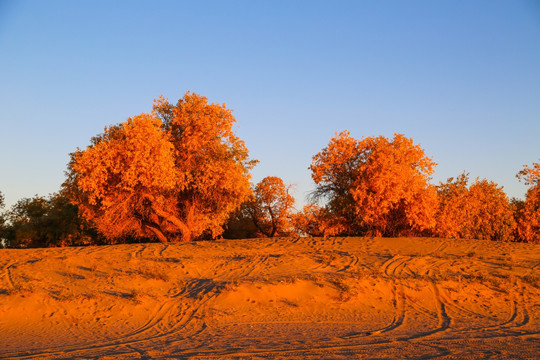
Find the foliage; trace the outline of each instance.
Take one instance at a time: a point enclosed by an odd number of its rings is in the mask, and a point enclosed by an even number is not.
[[[151,237],[152,216],[157,217],[156,212],[164,212],[171,208],[170,199],[176,185],[173,151],[172,144],[168,141],[165,133],[160,130],[161,123],[149,115],[142,115],[133,118],[124,123],[106,128],[103,134],[92,139],[92,144],[84,151],[78,151],[72,154],[72,161],[68,170],[69,176],[66,185],[73,202],[78,205],[82,216],[93,223],[104,236],[115,241],[126,235],[145,237]],[[148,222],[147,228],[143,226]]]
[[[429,185],[428,181],[436,164],[426,155],[419,145],[414,145],[412,140],[396,133],[391,141],[383,136],[369,137],[358,140],[353,138],[345,131],[331,139],[329,145],[321,152],[315,155],[311,167],[312,177],[316,185],[314,199],[327,199],[326,208],[339,223],[334,225],[348,234],[358,234],[365,231],[374,235],[392,236],[407,235],[430,229],[435,225],[434,214],[436,207],[436,195],[434,187]]]
[[[254,187],[252,200],[248,202],[247,208],[254,224],[261,234],[267,237],[282,236],[290,235],[292,232],[292,222],[291,224],[292,211],[295,200],[289,192],[291,186],[286,186],[280,177],[267,176]]]
[[[512,240],[512,233],[515,226],[512,209],[509,200],[502,187],[500,187],[495,183],[484,179],[480,180],[476,179],[469,189],[469,199],[472,212],[469,216],[469,224],[463,236],[467,238],[501,240]]]
[[[225,229],[223,233],[223,238],[230,239],[242,239],[255,238],[259,236],[259,231],[254,224],[250,213],[248,209],[249,201],[245,201],[239,209],[231,214],[225,225]]]
[[[523,169],[517,174],[518,179],[530,187],[527,191],[525,201],[520,208],[516,209],[517,227],[517,236],[520,240],[530,242],[540,243],[540,163],[533,163],[531,167],[525,165]]]
[[[316,204],[308,204],[303,207],[301,212],[294,214],[293,221],[294,227],[299,234],[317,237],[324,236],[322,237],[338,235],[345,231],[341,224],[345,222],[340,219],[336,219],[334,215],[330,213],[327,207],[321,207]]]
[[[463,173],[457,179],[449,178],[446,183],[442,183],[438,186],[439,208],[437,214],[437,222],[436,233],[440,236],[446,237],[503,240],[511,240],[515,224],[512,207],[503,189],[493,182],[476,179],[474,183],[468,187],[468,174]]]
[[[467,185],[468,183],[468,174],[464,173],[455,178],[448,178],[446,183],[441,182],[437,188],[439,203],[437,215],[437,224],[435,232],[438,236],[453,238],[458,238],[462,237],[462,227],[468,222],[469,212],[469,208],[468,197],[469,193]]]
[[[6,214],[6,222],[3,233],[9,247],[17,247],[21,248],[78,245],[85,245],[95,243],[99,239],[94,231],[84,221],[79,218],[77,209],[62,192],[46,197],[37,196],[19,200]]]
[[[223,232],[222,226],[230,215],[250,195],[249,172],[256,162],[248,160],[248,150],[232,129],[235,119],[225,105],[208,104],[207,98],[189,92],[174,106],[162,98],[155,101],[152,113],[139,115],[105,129],[104,133],[92,139],[92,143],[85,150],[72,153],[65,186],[74,204],[78,205],[84,218],[91,222],[112,242],[124,236],[150,237],[165,241],[190,240],[205,235],[216,237]]]
[[[4,233],[5,231],[6,221],[5,214],[2,212],[0,212],[0,248],[5,246],[5,237]],[[4,201],[5,201],[4,195],[0,191],[0,210],[2,210],[3,209],[5,205]]]
[[[351,192],[355,178],[358,176],[359,169],[357,168],[366,160],[361,158],[362,153],[357,140],[349,136],[349,132],[343,132],[338,135],[330,139],[329,145],[320,152],[314,156],[310,168],[316,187],[312,195],[312,200],[326,200],[325,212],[331,215],[334,220],[335,224],[334,228],[352,233],[359,233],[360,222],[355,215],[356,205]],[[305,209],[308,210],[317,210],[317,207]],[[322,219],[318,216],[312,219]]]
[[[529,186],[533,188],[539,186],[540,186],[540,162],[538,163],[533,163],[531,167],[524,165],[524,167],[516,176],[521,182],[522,180],[524,184]]]

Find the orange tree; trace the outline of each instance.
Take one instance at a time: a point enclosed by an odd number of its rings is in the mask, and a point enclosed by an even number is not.
[[[326,207],[342,229],[341,233],[356,234],[364,232],[380,236],[396,236],[422,232],[431,228],[435,225],[434,214],[436,207],[436,191],[428,182],[436,164],[427,156],[419,145],[415,145],[412,140],[400,134],[395,134],[392,140],[382,136],[365,138],[358,140],[352,138],[348,132],[344,131],[332,138],[328,146],[314,156],[311,167],[312,177],[316,185],[314,199],[327,199]]]
[[[259,182],[254,188],[252,200],[246,205],[254,224],[261,234],[268,237],[273,237],[277,235],[289,235],[292,230],[292,210],[295,200],[289,192],[291,186],[286,186],[281,178],[272,176],[268,176]]]
[[[517,235],[520,240],[531,242],[540,243],[540,163],[533,163],[531,167],[525,165],[523,169],[517,174],[518,178],[530,187],[529,188],[526,194],[526,198],[522,208],[517,211]]]
[[[468,174],[464,173],[455,178],[448,178],[445,184],[441,182],[437,188],[439,203],[437,214],[437,225],[434,231],[438,236],[453,238],[458,238],[462,237],[462,229],[468,221],[469,208],[469,201],[468,199],[469,193],[467,185],[468,183]]]
[[[256,162],[248,160],[248,150],[232,129],[235,119],[225,105],[209,104],[206,98],[189,92],[174,105],[162,98],[155,101],[152,113],[136,116],[120,124],[107,127],[103,134],[93,138],[89,147],[72,153],[64,186],[72,202],[78,206],[83,217],[93,223],[99,231],[112,241],[128,236],[156,238],[164,242],[182,240],[187,241],[203,235],[215,237],[223,232],[222,225],[230,215],[250,194],[250,170]]]
[[[328,211],[328,207],[322,207],[313,203],[309,203],[304,206],[301,212],[294,214],[293,219],[293,224],[295,229],[299,234],[311,236],[330,236],[337,235],[344,232],[344,229],[342,225],[343,221],[341,221]]]
[[[515,225],[512,208],[509,200],[502,187],[491,181],[476,179],[474,183],[469,187],[469,199],[471,211],[469,215],[469,222],[467,227],[465,227],[463,237],[479,239],[502,240],[513,240],[512,235]]]
[[[438,186],[439,208],[437,214],[437,225],[435,233],[444,237],[466,238],[500,240],[511,240],[515,223],[511,204],[503,189],[494,182],[476,179],[474,183],[467,187],[468,181],[468,174],[463,173],[456,180],[449,178],[446,183],[442,183]]]

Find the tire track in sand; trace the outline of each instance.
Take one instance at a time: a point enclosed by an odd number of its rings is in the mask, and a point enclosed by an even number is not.
[[[260,349],[249,351],[221,350],[216,350],[205,352],[197,352],[197,357],[205,354],[212,357],[218,356],[244,358],[267,355],[272,356],[284,356],[288,354],[296,354],[306,352],[321,351],[325,352],[332,351],[353,350],[351,349],[370,347],[389,344],[395,344],[395,342],[405,342],[430,336],[439,332],[445,331],[450,328],[452,320],[446,312],[445,304],[441,301],[439,291],[436,285],[433,282],[433,290],[437,303],[438,323],[437,328],[423,333],[405,336],[395,337],[374,337],[377,335],[383,335],[400,328],[404,325],[406,318],[407,303],[403,285],[394,283],[393,289],[395,314],[390,324],[381,329],[353,334],[337,338],[339,342],[354,339],[364,338],[369,340],[372,335],[371,341],[359,343],[337,343],[329,341],[325,344],[320,342],[312,343],[311,346],[292,346],[288,348],[276,349]],[[439,348],[435,346],[441,352],[432,358],[449,355],[448,350],[442,347]],[[183,354],[190,355],[188,352]]]
[[[40,358],[58,356],[87,351],[94,350],[104,349],[112,347],[116,347],[143,342],[154,337],[151,333],[147,338],[136,339],[142,335],[146,335],[154,330],[159,336],[159,330],[158,325],[173,308],[174,303],[168,301],[155,308],[147,322],[139,328],[125,334],[118,335],[117,337],[103,341],[99,340],[88,342],[83,344],[75,345],[58,346],[47,349],[40,350],[6,354],[8,358],[19,359],[25,359]]]
[[[394,283],[393,290],[394,299],[393,303],[395,314],[391,324],[384,328],[373,332],[370,335],[382,334],[396,329],[402,326],[404,322],[406,314],[406,310],[407,304],[403,285],[400,284],[399,286]]]
[[[405,320],[406,314],[407,303],[403,285],[401,284],[398,285],[394,280],[392,292],[393,296],[392,304],[394,309],[394,314],[390,324],[382,328],[376,330],[359,332],[340,337],[343,340],[347,340],[364,337],[379,335],[395,330],[403,326]]]
[[[408,256],[396,255],[386,261],[380,268],[380,272],[381,272],[385,275],[390,277],[394,277],[401,274],[406,265],[412,258]]]
[[[337,269],[337,272],[343,272],[356,269],[359,262],[359,258],[355,254],[347,252],[339,252],[339,254],[342,258],[346,258],[348,260],[344,262],[344,263],[340,269]]]
[[[437,254],[448,248],[449,244],[448,245],[448,240],[444,240],[440,242],[440,244],[434,250],[426,254],[427,255],[432,255],[432,256]]]
[[[219,293],[219,286],[215,286],[205,281],[194,281],[181,290],[176,294],[172,295],[173,299],[163,304],[154,312],[154,316],[141,327],[136,330],[107,341],[97,341],[80,345],[61,346],[34,352],[5,354],[8,358],[17,359],[28,359],[50,357],[77,357],[90,352],[92,356],[100,355],[99,351],[104,351],[117,347],[138,345],[138,349],[147,347],[152,349],[156,341],[164,340],[169,337],[174,336],[174,338],[166,342],[170,344],[184,341],[188,338],[199,335],[206,329],[206,324],[198,319],[204,317],[199,313],[207,312],[207,303]],[[191,306],[182,302],[178,302],[177,298],[182,296],[189,297],[193,302]]]
[[[492,337],[500,337],[522,335],[530,334],[529,332],[523,332],[520,328],[527,326],[530,322],[529,312],[527,308],[524,294],[521,292],[516,295],[517,289],[514,287],[513,295],[510,301],[510,314],[507,320],[501,323],[492,325],[460,330],[459,333],[466,334],[469,339],[470,337],[469,333],[480,333],[483,335],[478,338]],[[452,307],[454,307],[461,311],[475,313],[465,308],[452,304],[448,304]],[[538,333],[534,332],[531,334]]]
[[[220,265],[219,269],[226,267],[230,268],[227,273],[226,279],[230,281],[236,281],[240,279],[249,277],[255,271],[258,269],[262,269],[269,259],[270,255],[257,255],[253,256],[243,255],[239,255],[238,261],[234,261],[236,257],[231,258],[232,261],[228,261]],[[238,264],[241,266],[230,267],[234,263]],[[252,261],[244,261],[247,257]]]
[[[429,335],[439,332],[445,331],[449,329],[452,323],[452,319],[447,313],[446,308],[446,304],[440,294],[439,289],[435,282],[431,282],[431,283],[435,298],[437,310],[437,314],[439,321],[438,328],[431,332]]]
[[[398,338],[396,341],[407,341],[420,339],[428,337],[449,330],[453,321],[446,311],[446,305],[442,298],[438,287],[435,282],[431,282],[432,291],[434,296],[438,321],[436,328],[434,329]]]
[[[13,262],[6,266],[4,270],[4,276],[7,281],[8,285],[12,288],[10,289],[15,289],[15,287],[12,276],[11,269],[16,263]]]

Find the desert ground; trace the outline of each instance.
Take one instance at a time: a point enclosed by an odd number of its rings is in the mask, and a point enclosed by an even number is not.
[[[416,238],[275,238],[271,239],[225,240],[172,244],[157,243],[88,247],[0,250],[0,358],[23,359],[210,359],[232,358],[259,359],[394,359],[414,358],[431,359],[540,359],[540,245],[484,241]]]

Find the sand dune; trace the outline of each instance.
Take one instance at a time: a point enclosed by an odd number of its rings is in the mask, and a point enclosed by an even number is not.
[[[215,241],[175,244],[149,244],[22,250],[0,250],[0,358],[27,359],[49,358],[62,359],[215,359],[219,358],[346,359],[438,358],[443,359],[540,358],[540,249],[539,245],[442,239],[298,238]]]

